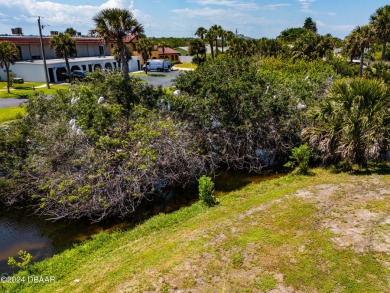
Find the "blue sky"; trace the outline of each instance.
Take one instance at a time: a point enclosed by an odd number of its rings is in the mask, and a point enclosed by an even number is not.
[[[45,1],[31,0],[0,0],[0,34],[10,34],[12,27],[22,27],[24,35],[38,35],[37,16],[43,17],[42,23],[50,25],[43,30],[43,34],[48,35],[50,30],[62,31],[71,26],[85,35],[93,26],[92,17],[103,8],[117,7],[129,9],[133,11],[136,17],[144,26],[147,36],[164,37],[172,36],[179,37],[191,37],[196,29],[201,26],[208,28],[214,24],[219,24],[225,29],[240,33],[255,38],[267,37],[274,38],[284,29],[292,27],[301,27],[306,17],[311,17],[316,23],[320,34],[330,33],[335,36],[343,38],[350,33],[352,29],[359,25],[367,24],[370,16],[378,8],[389,4],[389,0],[251,0],[247,1],[239,0],[114,0],[86,0],[49,0]]]

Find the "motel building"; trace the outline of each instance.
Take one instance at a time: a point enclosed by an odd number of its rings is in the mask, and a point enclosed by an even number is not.
[[[16,62],[10,68],[17,78],[21,78],[25,81],[38,82],[45,82],[45,77],[44,64],[41,51],[40,39],[38,36],[6,35],[0,36],[0,41],[9,41],[15,44],[19,51],[20,55],[20,59]],[[118,68],[118,64],[110,54],[110,46],[106,46],[101,38],[75,36],[77,56],[73,58],[69,58],[69,63],[71,71],[78,70],[82,70],[88,72],[92,72],[96,70],[114,70]],[[66,68],[65,59],[57,57],[54,50],[50,46],[50,37],[42,37],[43,42],[47,66],[49,82],[54,83],[63,82],[66,78]],[[129,62],[129,71],[136,71],[141,69],[140,57],[134,55]],[[6,72],[4,68],[0,70],[0,80],[6,80]],[[59,32],[51,32],[51,35],[55,35]]]

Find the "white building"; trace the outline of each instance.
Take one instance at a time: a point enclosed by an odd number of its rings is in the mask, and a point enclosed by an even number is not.
[[[20,53],[20,59],[10,68],[17,78],[24,78],[24,81],[45,82],[45,74],[40,45],[40,38],[35,36],[34,37],[18,36],[0,36],[0,41],[9,41],[15,44]],[[69,59],[71,70],[83,70],[89,72],[94,72],[97,68],[111,70],[117,69],[118,65],[114,58],[109,54],[112,46],[106,46],[101,39],[88,37],[75,37],[76,43],[77,57]],[[43,39],[49,82],[54,83],[65,80],[66,76],[64,74],[66,70],[65,60],[57,57],[54,50],[50,46],[50,37],[45,37]],[[141,69],[140,61],[140,57],[133,56],[129,63],[129,71],[136,71]],[[6,80],[6,72],[4,68],[0,70],[0,80]]]

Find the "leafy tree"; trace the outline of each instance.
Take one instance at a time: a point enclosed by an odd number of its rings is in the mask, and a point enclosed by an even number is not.
[[[94,22],[96,27],[95,30],[99,36],[103,38],[106,44],[113,42],[115,46],[113,51],[117,59],[121,61],[123,75],[128,79],[128,63],[131,58],[131,53],[124,42],[124,37],[129,34],[140,34],[144,32],[143,26],[135,19],[132,12],[125,9],[113,8],[109,8],[103,10],[93,17]]]
[[[2,41],[4,42],[0,42],[0,66],[1,68],[5,67],[7,76],[7,90],[9,94],[10,92],[10,65],[15,63],[18,59],[20,55],[19,56],[19,51],[16,46],[12,43],[8,41]]]
[[[302,36],[302,35],[307,34],[307,30],[303,28],[290,28],[283,31],[282,31],[278,37],[278,39],[280,39],[285,42],[290,43],[295,41]]]
[[[72,37],[76,36],[77,32],[74,28],[68,28],[63,32],[66,34],[67,34]]]
[[[257,41],[255,40],[248,40],[242,37],[234,37],[229,43],[229,49],[227,50],[227,54],[232,57],[237,58],[243,58],[253,56],[256,54],[257,50]]]
[[[390,40],[390,5],[385,5],[384,7],[378,8],[374,14],[370,16],[370,22],[373,27],[373,29],[377,38],[381,43],[382,41],[382,60],[386,60],[386,46],[387,44]]]
[[[50,46],[55,49],[56,55],[60,58],[64,58],[65,60],[67,71],[67,72],[70,82],[72,79],[69,62],[69,57],[74,56],[77,54],[76,45],[76,43],[74,39],[69,34],[63,33],[59,33],[59,34],[52,37],[50,41]]]
[[[183,93],[174,99],[173,109],[185,119],[191,120],[191,125],[196,125],[208,153],[212,155],[213,164],[235,169],[258,170],[269,164],[284,163],[292,147],[300,143],[300,129],[304,119],[302,105],[310,105],[313,95],[323,91],[330,76],[334,73],[330,67],[319,61],[308,64],[302,61],[295,64],[276,59],[269,59],[239,58],[228,55],[223,58],[216,58],[205,63],[195,71],[180,75],[176,80],[176,85]],[[312,76],[310,81],[304,79],[307,75]]]
[[[202,153],[198,137],[191,132],[192,127],[180,121],[169,112],[156,109],[157,101],[165,97],[161,89],[146,85],[131,77],[125,79],[121,73],[115,72],[102,73],[97,72],[91,75],[91,84],[75,85],[68,91],[59,91],[49,100],[42,96],[31,97],[27,106],[27,115],[12,125],[8,131],[0,130],[0,184],[5,181],[6,190],[0,188],[0,199],[7,204],[28,201],[37,212],[50,216],[52,220],[65,218],[70,219],[86,217],[96,221],[112,216],[124,216],[132,213],[143,200],[166,196],[166,192],[177,186],[182,187],[206,173],[207,154]],[[71,103],[72,95],[81,98],[75,103]],[[13,160],[3,172],[6,160]],[[132,103],[132,108],[125,110],[128,101]],[[98,102],[100,95],[104,95],[104,102]]]
[[[303,27],[305,29],[314,33],[317,33],[317,28],[316,24],[312,19],[311,17],[307,17],[305,20]]]
[[[303,134],[309,141],[311,146],[318,151],[320,155],[325,161],[332,162],[337,162],[341,160],[345,160],[350,163],[355,163],[362,167],[366,167],[368,159],[378,159],[386,154],[388,150],[389,135],[390,115],[388,110],[390,105],[389,91],[383,81],[358,78],[357,79],[336,81],[332,86],[326,99],[318,105],[314,107],[310,113],[311,121],[311,125],[303,130]]]

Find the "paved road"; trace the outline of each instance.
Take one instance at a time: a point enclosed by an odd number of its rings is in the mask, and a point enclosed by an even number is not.
[[[154,76],[139,76],[140,79],[145,80],[150,84],[157,86],[161,85],[163,87],[168,87],[172,85],[173,84],[173,80],[180,74],[180,71],[162,72],[150,72],[149,70],[148,74],[152,75],[154,74],[163,75],[165,75],[160,77]]]
[[[150,76],[139,76],[140,79],[145,80],[149,83],[155,86],[169,87],[173,84],[173,80],[181,73],[181,71],[161,72],[151,72],[149,71]],[[4,99],[0,99],[0,108],[4,108],[9,107],[16,106],[23,103],[27,101],[27,98],[2,98]],[[161,76],[151,76],[154,74],[163,75]]]
[[[28,100],[27,98],[3,98],[1,99],[0,100],[0,108],[4,108],[8,107],[17,106],[24,102]]]

